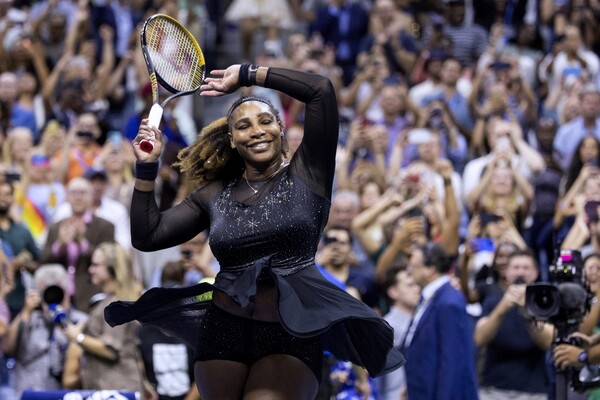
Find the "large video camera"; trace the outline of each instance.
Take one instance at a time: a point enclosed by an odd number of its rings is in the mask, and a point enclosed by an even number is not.
[[[590,308],[592,295],[587,289],[581,253],[575,250],[562,250],[554,265],[550,265],[550,283],[536,283],[529,285],[526,289],[526,310],[533,319],[540,321],[549,322],[556,326],[576,327]]]
[[[581,342],[569,336],[577,330],[583,318],[590,309],[593,296],[589,291],[582,260],[581,253],[575,250],[562,250],[554,265],[550,266],[550,283],[536,283],[529,285],[526,289],[526,311],[534,320],[553,324],[556,329],[556,336],[554,340],[554,345],[567,344],[582,347]],[[572,388],[579,391],[583,391],[589,388],[600,386],[600,375],[598,375],[598,366],[591,365],[578,370],[570,367],[567,371],[557,371],[556,396],[558,400],[567,398],[568,382]]]

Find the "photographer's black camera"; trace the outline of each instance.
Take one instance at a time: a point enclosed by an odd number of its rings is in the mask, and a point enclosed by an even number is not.
[[[582,258],[580,252],[575,250],[562,250],[554,265],[550,266],[551,283],[537,283],[529,285],[526,290],[526,308],[529,315],[537,321],[549,322],[555,325],[561,325],[576,326],[587,312],[590,307],[592,297],[585,284]]]
[[[578,329],[583,318],[590,308],[593,295],[589,292],[585,276],[581,252],[573,250],[562,250],[554,265],[550,266],[551,283],[537,283],[529,285],[526,289],[526,309],[528,313],[534,320],[552,323],[556,329],[554,345],[568,344],[582,348],[582,343],[570,335]],[[568,386],[578,391],[584,391],[588,388],[598,387],[600,383],[597,366],[587,365],[580,369],[573,367],[556,371],[556,400],[567,399]]]
[[[56,285],[52,285],[47,288],[43,293],[43,301],[47,304],[50,317],[53,323],[64,326],[65,325],[67,316],[65,311],[60,304],[63,302],[65,294],[62,288]]]

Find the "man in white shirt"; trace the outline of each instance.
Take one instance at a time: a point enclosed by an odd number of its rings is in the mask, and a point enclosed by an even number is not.
[[[129,214],[127,208],[119,202],[104,196],[104,193],[107,186],[107,176],[104,170],[91,168],[84,175],[87,180],[91,183],[92,187],[93,204],[92,207],[96,216],[104,219],[112,223],[115,227],[115,239],[125,250],[131,250],[130,221]],[[63,202],[56,209],[52,217],[52,222],[57,222],[72,215],[71,205],[67,202]]]

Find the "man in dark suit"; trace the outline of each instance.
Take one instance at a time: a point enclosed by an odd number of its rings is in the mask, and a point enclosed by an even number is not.
[[[472,327],[469,323],[464,296],[450,284],[449,270],[451,264],[449,258],[441,246],[431,243],[414,248],[409,263],[409,268],[415,280],[422,288],[422,299],[415,312],[404,341],[405,352],[407,359],[406,369],[408,398],[412,400],[472,400],[478,398],[475,370],[475,360]]]

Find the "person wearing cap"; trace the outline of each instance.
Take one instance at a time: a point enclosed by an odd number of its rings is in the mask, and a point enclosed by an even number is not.
[[[130,227],[129,220],[129,213],[126,207],[121,203],[106,196],[105,194],[108,183],[107,173],[104,169],[92,167],[85,172],[84,178],[90,182],[92,190],[92,204],[91,209],[96,216],[104,219],[112,223],[115,228],[115,239],[126,249],[131,249]],[[58,206],[53,215],[52,221],[57,222],[71,216],[72,210],[70,202],[64,202]]]
[[[37,269],[34,276],[34,287],[28,291],[23,308],[10,324],[3,345],[4,351],[16,360],[14,371],[15,383],[15,393],[18,399],[24,390],[54,390],[61,389],[61,382],[65,352],[70,339],[64,334],[63,326],[81,323],[87,318],[86,314],[71,307],[70,296],[66,295],[68,284],[68,277],[65,267],[60,264],[44,264]]]

